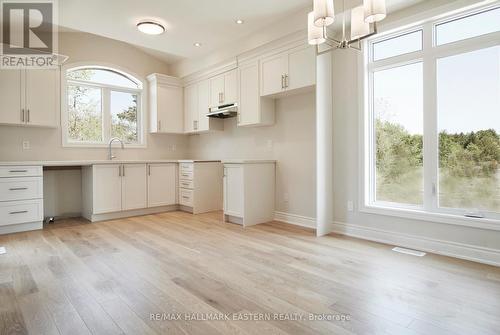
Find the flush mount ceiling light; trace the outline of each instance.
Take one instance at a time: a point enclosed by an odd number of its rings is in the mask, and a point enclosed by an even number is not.
[[[308,42],[312,45],[316,45],[317,53],[320,54],[336,49],[346,49],[353,48],[361,51],[361,41],[377,33],[377,22],[382,21],[386,16],[386,7],[385,0],[363,0],[363,5],[351,9],[351,15],[350,40],[346,36],[346,21],[345,0],[343,0],[342,17],[342,40],[337,40],[327,36],[327,26],[331,25],[335,20],[334,0],[313,0],[313,12],[308,14]],[[320,51],[320,44],[325,44],[329,47]]]
[[[161,24],[157,22],[149,20],[147,21],[142,21],[138,23],[137,24],[137,29],[143,33],[151,35],[158,35],[163,33],[166,31],[165,27]]]
[[[195,42],[193,45],[196,47],[201,47],[202,44],[198,42]]]
[[[244,23],[244,20],[240,19],[239,19],[235,20],[236,25],[237,24],[241,24],[240,25]]]

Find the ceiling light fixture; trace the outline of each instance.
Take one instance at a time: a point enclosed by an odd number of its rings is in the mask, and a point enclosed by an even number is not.
[[[195,42],[193,45],[196,47],[201,47],[202,44],[198,42]]]
[[[151,21],[144,21],[137,23],[137,28],[140,32],[151,35],[158,35],[163,33],[166,31],[165,27],[161,24],[157,22]]]
[[[346,36],[346,21],[345,0],[343,0],[342,17],[342,37],[340,41],[327,36],[327,26],[331,25],[335,19],[334,0],[313,0],[313,12],[308,14],[308,42],[312,45],[316,45],[317,54],[328,52],[334,49],[346,49],[353,48],[357,50],[361,50],[361,41],[377,33],[377,22],[382,21],[386,16],[386,7],[385,0],[363,0],[363,5],[351,9],[351,36],[349,40]],[[325,44],[329,47],[320,51],[320,44]]]
[[[238,24],[243,24],[244,22],[244,20],[240,19],[235,20],[235,23]]]

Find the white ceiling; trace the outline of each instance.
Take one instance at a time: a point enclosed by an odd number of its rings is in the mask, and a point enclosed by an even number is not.
[[[187,58],[196,58],[243,38],[277,21],[284,19],[290,14],[312,6],[312,0],[140,0],[64,0],[59,2],[59,23],[62,27],[103,36],[130,43],[170,63]],[[150,36],[139,32],[136,28],[136,22],[146,19],[152,19],[163,22],[168,32],[157,36]],[[423,0],[387,0],[389,11],[394,11],[414,4]],[[347,9],[363,0],[347,0]],[[341,1],[336,0],[335,6],[337,13],[342,9]],[[246,22],[240,26],[233,22],[239,17]],[[197,48],[192,45],[196,42],[202,43],[202,47]],[[304,29],[306,24],[304,18]]]

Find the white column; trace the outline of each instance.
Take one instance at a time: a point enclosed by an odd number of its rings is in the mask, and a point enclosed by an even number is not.
[[[316,199],[317,203],[316,216],[316,228],[317,236],[321,236],[330,232],[329,228],[333,219],[333,130],[332,67],[332,53],[326,53],[317,57],[316,78],[316,145],[317,151],[316,166]]]

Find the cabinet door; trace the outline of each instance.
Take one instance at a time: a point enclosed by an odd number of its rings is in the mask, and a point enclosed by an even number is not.
[[[240,86],[239,94],[240,104],[238,110],[238,125],[245,125],[258,124],[260,121],[260,108],[259,103],[260,99],[259,88],[259,73],[258,63],[239,67],[239,88]]]
[[[157,119],[158,123],[157,128],[159,133],[183,133],[184,129],[183,95],[183,88],[174,86],[158,85],[157,88]]]
[[[177,164],[150,164],[148,167],[148,207],[155,207],[160,206],[173,205],[177,203]]]
[[[210,79],[210,106],[212,107],[221,105],[223,100],[222,99],[224,91],[224,75],[221,75]]]
[[[283,76],[287,73],[288,65],[288,54],[280,54],[266,58],[261,61],[261,96],[271,95],[282,92],[284,90],[283,81]]]
[[[93,213],[97,214],[115,212],[121,211],[122,207],[122,197],[121,164],[106,164],[104,165],[97,165],[93,166]]]
[[[238,87],[237,72],[235,69],[224,74],[224,91],[222,96],[222,100],[224,104],[235,103],[238,101],[238,93],[237,95]]]
[[[224,213],[228,215],[239,217],[243,217],[244,198],[243,175],[243,168],[241,165],[233,164],[228,164],[224,166]]]
[[[59,75],[60,73],[58,69],[48,69],[44,70],[26,70],[25,73],[26,78],[25,81],[26,102],[25,106],[26,112],[26,123],[29,125],[56,127],[58,123],[59,108],[60,104],[59,97]]]
[[[314,85],[316,81],[316,62],[315,60],[316,56],[314,47],[301,48],[293,50],[289,53],[287,87],[288,90],[296,89]]]
[[[24,117],[21,104],[22,97],[21,78],[22,70],[0,70],[0,98],[1,104],[0,119],[0,123],[5,124],[24,124]]]
[[[204,80],[198,84],[198,131],[209,131],[209,118],[205,115],[209,112],[210,98],[210,89],[208,80]]]
[[[198,88],[196,84],[195,84],[185,87],[185,103],[184,126],[185,132],[193,132],[197,130],[198,124]]]
[[[147,181],[146,164],[124,164],[122,170],[122,210],[129,210],[147,208]]]

